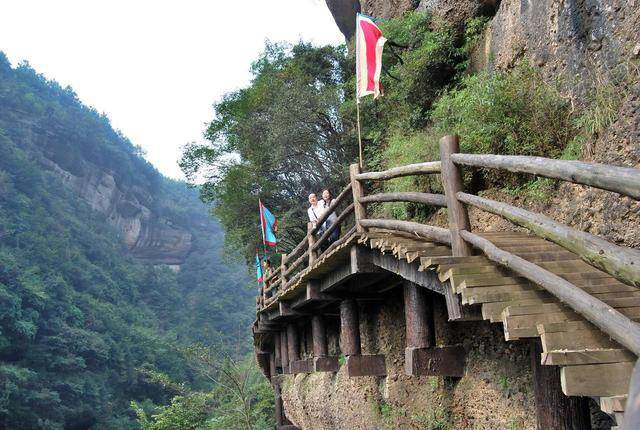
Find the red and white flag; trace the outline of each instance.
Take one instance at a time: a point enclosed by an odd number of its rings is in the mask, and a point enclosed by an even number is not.
[[[382,94],[382,87],[380,83],[380,78],[382,66],[382,55],[383,47],[387,39],[383,37],[382,32],[369,16],[357,14],[356,19],[356,68],[357,90],[356,95],[358,99],[363,96],[373,94],[375,99]]]

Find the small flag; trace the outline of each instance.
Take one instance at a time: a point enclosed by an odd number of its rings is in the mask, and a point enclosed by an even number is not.
[[[356,95],[358,99],[369,94],[373,94],[376,99],[383,91],[380,81],[382,65],[382,53],[384,45],[387,39],[383,37],[382,32],[374,22],[372,18],[361,14],[357,14],[356,19],[356,68],[357,90]]]
[[[259,204],[261,224],[263,239],[263,243],[270,246],[277,246],[277,239],[275,235],[277,231],[277,220],[273,214],[262,204],[259,199]]]
[[[260,285],[263,281],[263,277],[262,268],[259,256],[257,250],[256,253],[255,259],[256,267],[256,273],[258,285]]]

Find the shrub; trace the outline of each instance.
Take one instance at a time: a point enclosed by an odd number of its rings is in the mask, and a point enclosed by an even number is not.
[[[434,105],[432,117],[434,127],[442,133],[458,133],[461,137],[461,147],[465,152],[558,157],[574,133],[569,106],[555,87],[544,82],[539,71],[525,61],[510,71],[484,71],[476,75],[465,78],[460,87],[449,92],[439,99]]]

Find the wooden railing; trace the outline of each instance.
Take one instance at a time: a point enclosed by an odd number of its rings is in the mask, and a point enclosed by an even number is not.
[[[635,354],[640,356],[640,326],[615,309],[562,278],[537,265],[496,247],[491,242],[472,232],[467,211],[468,205],[498,215],[521,227],[525,227],[538,236],[556,243],[577,255],[585,261],[630,285],[640,287],[640,250],[619,246],[593,235],[559,223],[541,214],[537,214],[508,204],[465,193],[461,171],[462,166],[505,170],[511,172],[537,175],[612,191],[636,199],[640,199],[640,170],[599,164],[531,157],[459,153],[459,141],[457,136],[444,136],[440,143],[440,160],[397,167],[382,172],[360,172],[357,164],[350,166],[350,182],[335,200],[331,210],[326,212],[314,228],[310,227],[306,236],[283,261],[279,270],[267,277],[262,300],[258,300],[258,312],[273,302],[284,291],[296,282],[301,273],[323,255],[329,252],[354,232],[364,232],[368,229],[375,228],[403,231],[451,246],[453,256],[465,257],[479,251],[489,259],[541,286]],[[387,202],[409,202],[447,208],[449,226],[446,228],[399,220],[366,218],[366,205]],[[368,181],[384,181],[400,177],[427,174],[440,174],[445,195],[415,192],[381,193],[365,196],[364,183]],[[355,225],[338,241],[323,252],[319,251],[329,237],[333,228],[338,228],[353,212]],[[331,213],[337,212],[340,203],[348,203],[335,224],[319,238],[315,238],[318,229]]]

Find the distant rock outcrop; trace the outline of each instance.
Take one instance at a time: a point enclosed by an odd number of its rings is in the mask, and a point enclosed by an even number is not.
[[[156,214],[153,209],[154,203],[152,195],[149,190],[145,190],[138,186],[127,188],[118,185],[115,173],[84,160],[74,163],[73,168],[64,167],[48,158],[42,157],[41,162],[46,168],[57,173],[64,183],[90,205],[92,209],[104,215],[109,223],[121,232],[123,240],[133,256],[148,263],[157,264],[180,265],[192,249],[192,236],[189,231],[174,225],[171,221]]]

